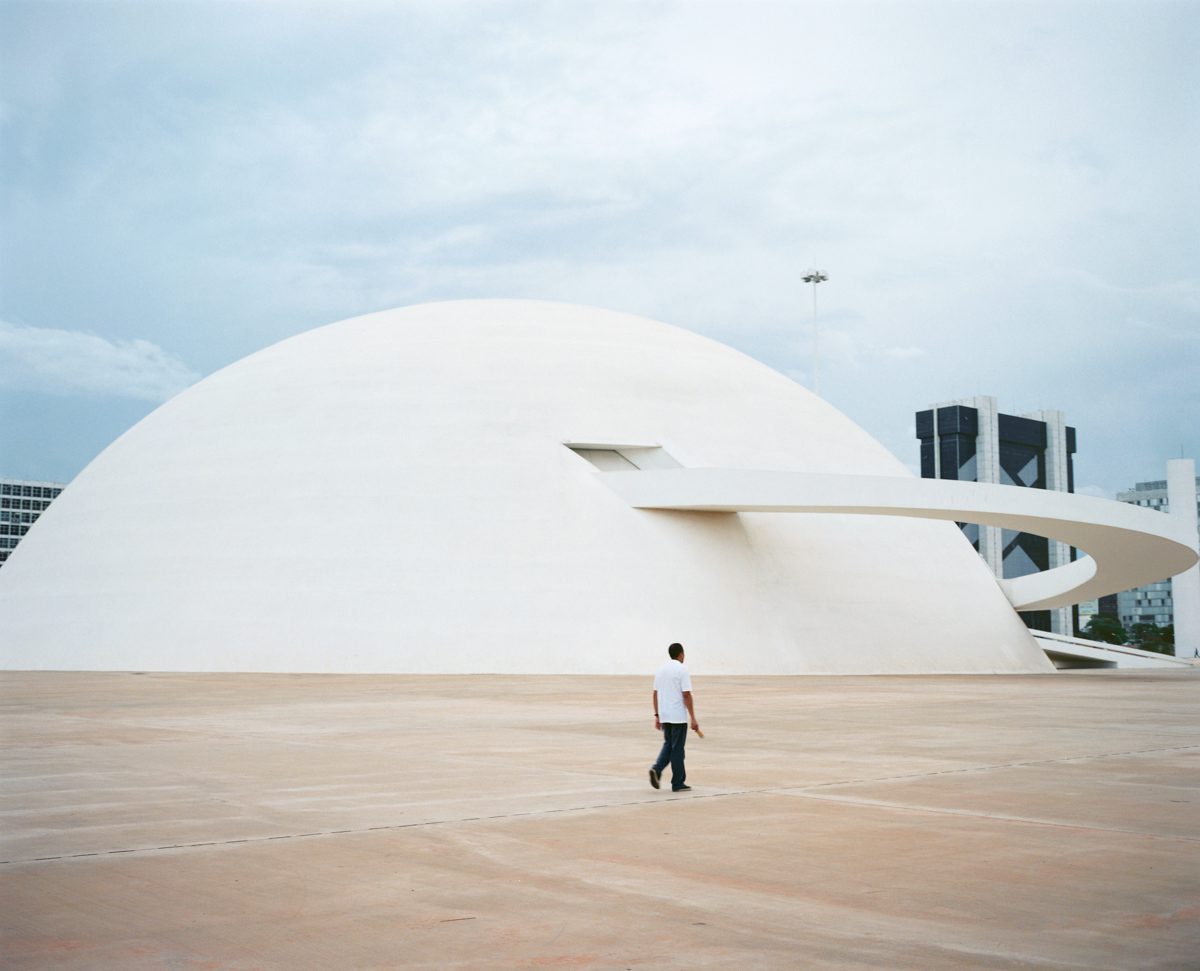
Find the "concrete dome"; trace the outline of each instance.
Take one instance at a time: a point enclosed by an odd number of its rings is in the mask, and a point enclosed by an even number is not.
[[[1051,668],[975,552],[952,523],[863,516],[633,510],[607,487],[595,463],[624,462],[617,449],[684,466],[908,476],[902,464],[846,417],[782,375],[719,343],[648,319],[588,308],[528,301],[466,301],[417,306],[350,319],[284,341],[220,371],[162,406],[105,450],[52,505],[0,572],[0,634],[6,668],[355,672],[646,673],[674,640],[685,643],[694,671],[744,674],[1043,671]]]

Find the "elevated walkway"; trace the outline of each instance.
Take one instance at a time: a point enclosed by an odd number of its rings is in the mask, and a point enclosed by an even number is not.
[[[1186,668],[1196,666],[1193,660],[1141,650],[1130,646],[1110,644],[1077,637],[1072,637],[1046,632],[1036,632],[1034,636],[1056,668],[1104,667],[1111,668]]]
[[[1065,606],[1182,573],[1197,563],[1194,525],[1181,518],[1111,500],[1047,490],[950,480],[884,476],[813,474],[759,469],[669,468],[649,466],[641,455],[635,456],[644,468],[628,457],[634,452],[654,454],[655,448],[614,447],[633,471],[602,471],[604,481],[633,508],[703,512],[759,512],[881,515],[980,523],[1055,538],[1090,554],[1060,567],[998,582],[1015,610],[1026,611]],[[592,453],[604,447],[573,445],[574,449]]]

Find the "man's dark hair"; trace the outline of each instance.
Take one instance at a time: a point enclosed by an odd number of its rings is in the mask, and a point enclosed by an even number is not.
[[[670,659],[677,659],[684,653],[684,649],[680,643],[672,643],[669,647],[668,651]]]

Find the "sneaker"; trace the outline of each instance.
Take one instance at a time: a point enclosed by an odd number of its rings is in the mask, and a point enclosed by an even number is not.
[[[673,787],[672,792],[682,792],[691,791],[691,787],[686,784],[678,787]]]
[[[660,773],[655,768],[651,767],[649,770],[649,780],[653,788],[658,789],[660,788]]]

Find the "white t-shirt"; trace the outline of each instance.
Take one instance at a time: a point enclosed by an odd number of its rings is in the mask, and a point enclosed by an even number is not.
[[[688,723],[689,719],[682,692],[691,691],[690,674],[682,662],[671,659],[664,663],[656,673],[654,681],[654,689],[657,693],[659,720],[664,723]]]

